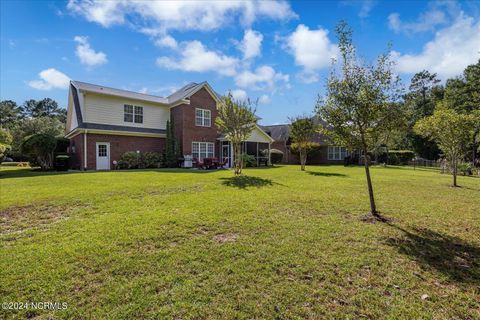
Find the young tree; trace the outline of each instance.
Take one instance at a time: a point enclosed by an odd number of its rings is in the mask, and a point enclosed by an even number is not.
[[[398,102],[401,96],[399,80],[394,74],[392,70],[393,63],[389,54],[383,54],[378,57],[375,64],[371,65],[361,62],[356,54],[356,50],[352,42],[352,31],[345,22],[340,22],[336,29],[341,57],[341,64],[337,70],[335,61],[326,86],[326,97],[318,101],[317,108],[319,115],[330,127],[325,132],[338,144],[351,149],[361,150],[365,158],[364,164],[369,196],[371,213],[376,219],[383,219],[377,210],[374,198],[373,188],[370,173],[368,154],[386,131],[395,127],[395,121],[400,111]]]
[[[255,127],[257,119],[255,115],[255,109],[252,103],[249,99],[243,100],[234,99],[231,93],[223,98],[218,108],[218,115],[216,119],[216,125],[221,133],[232,143],[234,151],[234,175],[240,175],[243,167],[243,160],[241,148],[242,142],[246,141]]]
[[[314,148],[319,146],[319,144],[312,141],[315,134],[318,130],[314,122],[313,118],[304,116],[302,117],[298,117],[291,119],[290,130],[290,137],[292,140],[291,149],[299,153],[300,158],[301,170],[305,172],[305,167],[307,159],[307,155],[310,150]]]
[[[445,155],[452,167],[453,175],[453,186],[457,188],[457,170],[458,162],[462,160],[466,152],[468,144],[472,139],[473,132],[472,128],[475,122],[480,120],[471,115],[458,113],[452,110],[446,109],[436,111],[433,115],[420,120],[416,124],[414,128],[417,133],[430,139],[434,140]]]

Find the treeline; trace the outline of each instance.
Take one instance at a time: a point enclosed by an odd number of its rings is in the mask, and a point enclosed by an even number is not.
[[[417,73],[412,78],[407,91],[402,102],[403,118],[397,120],[403,122],[404,127],[393,134],[389,147],[392,149],[407,150],[413,150],[417,156],[425,159],[436,160],[443,156],[441,149],[435,141],[418,134],[414,129],[416,123],[440,110],[449,110],[458,114],[473,114],[480,113],[480,59],[476,64],[470,65],[465,69],[462,75],[452,79],[449,79],[442,85],[436,74],[425,70]],[[472,135],[472,139],[468,146],[465,161],[474,162],[478,157],[480,141],[478,141],[479,123],[471,129],[477,133]]]
[[[35,134],[44,134],[55,137],[61,137],[64,133],[66,118],[66,109],[59,106],[55,100],[48,98],[37,100],[32,99],[25,101],[22,105],[18,105],[15,101],[9,100],[0,101],[0,162],[4,157],[9,157],[17,161],[22,161],[27,160],[28,156],[21,151],[22,142],[28,137]]]

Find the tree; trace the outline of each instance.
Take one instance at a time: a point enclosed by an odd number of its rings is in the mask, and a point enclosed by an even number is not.
[[[414,133],[413,127],[417,121],[425,117],[433,114],[437,102],[443,99],[443,87],[439,85],[440,81],[435,73],[430,73],[427,69],[417,73],[412,77],[408,92],[405,96],[405,110],[408,119],[407,123],[406,138],[408,142],[400,147],[404,148],[413,149],[421,158],[434,159],[438,158],[440,150],[435,142]]]
[[[246,141],[255,127],[257,119],[255,115],[255,110],[252,103],[249,99],[241,100],[234,99],[231,93],[223,98],[218,108],[218,115],[216,119],[216,125],[221,133],[232,143],[234,151],[234,175],[240,175],[243,167],[243,160],[241,147],[243,141]]]
[[[22,109],[18,106],[17,105],[15,101],[9,100],[4,100],[0,102],[0,126],[4,128],[10,128],[16,124],[19,120],[23,118],[22,111]]]
[[[175,137],[175,131],[173,118],[167,121],[166,128],[166,142],[165,151],[163,157],[163,161],[165,166],[170,168],[178,166],[178,157],[179,159],[178,145],[177,141]]]
[[[64,125],[61,121],[56,118],[44,117],[38,118],[26,118],[19,121],[10,129],[13,139],[12,143],[11,154],[15,157],[21,157],[21,144],[24,138],[31,135],[39,133],[43,134],[47,134],[53,136],[58,136],[63,135],[64,131]]]
[[[311,117],[298,117],[291,119],[290,130],[290,137],[292,141],[291,148],[294,151],[299,153],[301,168],[304,172],[307,159],[307,155],[310,150],[314,148],[319,146],[319,144],[312,141],[315,134],[318,130],[316,125]]]
[[[466,152],[468,144],[472,139],[473,132],[472,128],[476,119],[473,115],[461,114],[449,109],[442,109],[435,112],[433,115],[420,120],[416,124],[414,128],[417,133],[423,136],[433,140],[437,143],[451,165],[453,173],[453,186],[457,188],[457,170],[458,162],[462,160]]]
[[[10,133],[5,129],[0,127],[0,162],[1,162],[8,151],[10,150],[12,141],[12,137]]]
[[[28,155],[31,159],[31,163],[36,163],[40,166],[42,170],[50,170],[53,166],[53,157],[56,146],[56,140],[54,136],[47,134],[35,134],[25,138],[22,142],[21,146],[21,150],[23,154]]]
[[[352,42],[352,32],[350,28],[345,22],[340,22],[336,29],[341,57],[341,65],[336,69],[336,62],[333,63],[332,69],[326,85],[326,96],[318,101],[317,108],[320,118],[327,122],[330,129],[323,131],[338,144],[350,149],[361,150],[365,158],[364,164],[369,196],[371,213],[377,219],[383,219],[377,210],[375,201],[369,166],[369,152],[386,132],[395,126],[395,121],[400,111],[398,102],[401,96],[401,89],[399,82],[392,69],[393,64],[388,53],[382,54],[378,57],[375,64],[362,63],[356,54],[356,50]]]
[[[38,101],[32,99],[28,100],[23,104],[23,108],[25,116],[32,117],[32,118],[45,117],[58,118],[63,124],[66,120],[66,110],[59,107],[56,101],[50,98],[45,98]]]

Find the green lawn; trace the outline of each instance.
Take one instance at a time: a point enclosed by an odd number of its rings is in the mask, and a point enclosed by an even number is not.
[[[480,178],[459,177],[460,188],[450,188],[451,177],[430,171],[407,168],[372,168],[372,174],[379,210],[393,221],[389,224],[364,222],[360,219],[369,209],[363,168],[336,166],[307,167],[307,172],[300,172],[296,165],[273,168],[245,170],[245,176],[238,180],[232,179],[232,171],[214,171],[152,170],[55,174],[3,168],[0,172],[1,201],[0,212],[0,302],[67,302],[68,308],[61,311],[24,310],[20,311],[0,310],[0,317],[110,318],[115,319],[149,318],[198,319],[361,319],[480,319]]]

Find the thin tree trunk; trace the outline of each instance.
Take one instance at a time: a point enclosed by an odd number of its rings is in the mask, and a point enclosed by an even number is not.
[[[457,187],[457,161],[456,156],[453,160],[453,186],[456,187]]]
[[[301,171],[305,171],[306,157],[306,152],[304,151],[300,151],[300,157],[301,167]]]
[[[240,175],[242,170],[241,161],[242,163],[241,154],[241,143],[235,143],[234,146],[234,157],[235,155],[234,164],[234,174],[236,175]]]
[[[364,145],[364,155],[365,157],[364,162],[365,166],[365,170],[367,181],[369,196],[371,210],[371,214],[376,217],[378,217],[378,212],[377,212],[374,198],[373,187],[372,185],[370,173],[368,161],[367,149]]]

